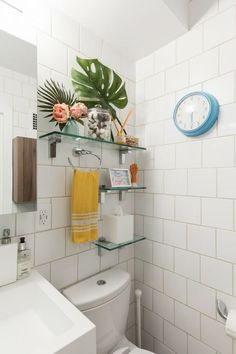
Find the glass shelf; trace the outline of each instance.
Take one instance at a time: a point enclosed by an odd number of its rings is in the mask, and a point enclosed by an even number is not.
[[[130,245],[141,241],[147,239],[143,236],[135,236],[134,239],[131,240],[123,243],[117,244],[104,240],[99,239],[93,242],[93,244],[100,248],[110,251],[124,247],[128,245]]]
[[[101,186],[99,187],[100,191],[100,192],[104,192],[121,191],[130,191],[143,190],[147,188],[143,186],[129,187],[111,187]]]
[[[118,150],[121,152],[133,151],[138,150],[146,150],[146,148],[145,147],[129,145],[127,144],[119,144],[112,141],[108,141],[96,139],[94,139],[90,137],[79,135],[70,134],[57,131],[53,131],[46,134],[39,136],[40,139],[47,139],[51,145],[50,150],[50,156],[52,157],[56,157],[56,145],[58,143],[65,142],[70,143],[74,143],[80,141],[96,143],[105,144],[105,145]]]

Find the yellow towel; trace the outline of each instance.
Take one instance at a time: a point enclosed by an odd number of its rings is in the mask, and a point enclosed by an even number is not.
[[[97,239],[98,229],[98,202],[99,180],[99,175],[98,171],[90,172],[83,172],[77,169],[74,173],[72,189],[72,221],[71,225],[72,235],[72,241],[75,243],[81,243],[91,241]]]

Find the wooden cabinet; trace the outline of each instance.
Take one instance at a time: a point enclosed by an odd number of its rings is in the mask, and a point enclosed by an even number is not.
[[[17,137],[13,139],[13,160],[13,201],[18,204],[28,202],[36,202],[36,155],[37,144],[36,139],[21,137]]]

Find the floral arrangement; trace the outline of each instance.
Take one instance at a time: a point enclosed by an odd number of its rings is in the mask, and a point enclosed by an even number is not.
[[[128,99],[125,87],[125,83],[115,71],[102,64],[98,59],[86,59],[77,57],[76,60],[80,67],[80,70],[73,68],[71,72],[72,79],[72,83],[75,93],[66,90],[63,84],[60,84],[51,79],[46,81],[43,86],[39,86],[38,93],[39,110],[48,114],[43,118],[51,118],[49,122],[56,122],[61,131],[72,120],[77,122],[83,125],[83,119],[87,114],[87,107],[91,108],[99,105],[110,113],[117,130],[117,123],[123,130],[124,134],[127,134],[116,112],[115,108],[122,109],[126,107]],[[113,135],[111,135],[113,140]]]
[[[56,122],[56,126],[59,125],[60,130],[63,130],[66,125],[72,120],[74,120],[83,125],[82,119],[87,115],[87,106],[81,102],[77,102],[75,95],[69,91],[66,91],[64,85],[54,81],[55,80],[50,79],[45,81],[44,85],[39,87],[38,92],[39,97],[38,101],[39,103],[39,107],[41,111],[47,113],[44,118],[51,118],[49,122]]]

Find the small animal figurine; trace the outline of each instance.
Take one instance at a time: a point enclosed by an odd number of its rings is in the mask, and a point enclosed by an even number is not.
[[[137,176],[138,168],[137,164],[131,164],[130,167],[131,178],[131,182],[133,187],[137,186]]]

